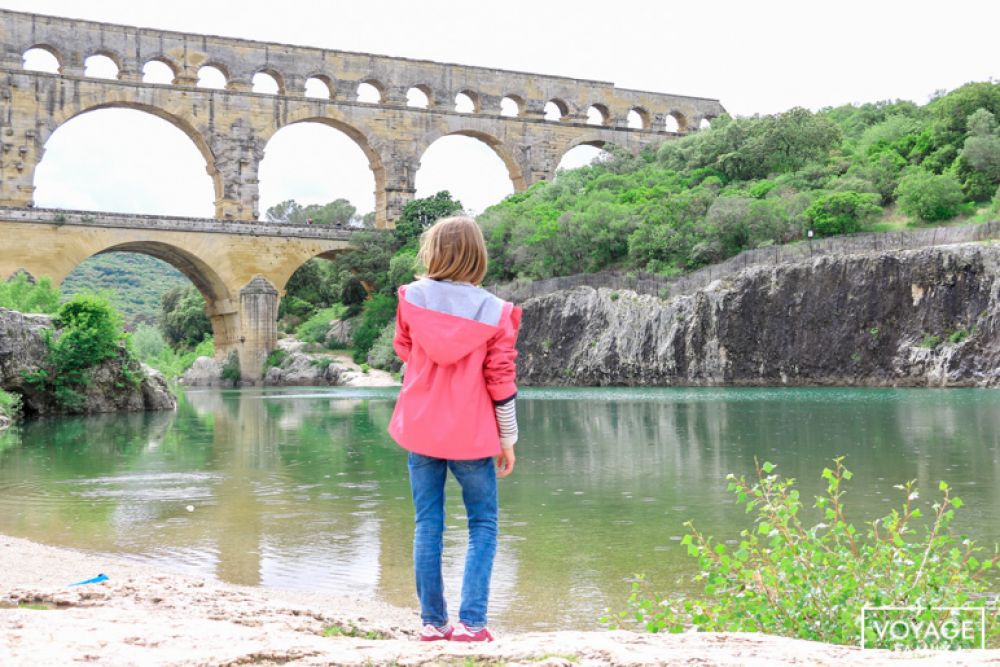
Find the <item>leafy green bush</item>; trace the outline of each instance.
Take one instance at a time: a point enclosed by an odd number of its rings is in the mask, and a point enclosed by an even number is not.
[[[57,337],[51,328],[45,331],[45,340],[48,350],[44,366],[35,372],[27,375],[27,380],[44,391],[51,393],[60,406],[70,411],[80,409],[83,398],[79,391],[89,380],[89,370],[108,359],[121,355],[125,356],[123,367],[124,378],[133,384],[137,383],[141,377],[132,374],[128,367],[132,356],[127,347],[123,345],[123,318],[102,295],[81,293],[76,295],[59,309],[53,323],[60,329]]]
[[[270,352],[265,360],[263,367],[264,374],[269,368],[276,367],[280,367],[286,358],[288,353],[283,349],[279,348],[276,348]]]
[[[161,331],[156,327],[141,322],[130,335],[129,338],[133,350],[138,358],[144,362],[148,359],[152,359],[160,356],[169,347]]]
[[[920,346],[925,348],[932,349],[936,348],[941,342],[941,337],[936,335],[926,334],[921,341]]]
[[[59,309],[60,291],[53,287],[51,279],[44,277],[40,278],[36,283],[32,283],[27,274],[19,272],[5,282],[0,282],[0,307],[6,308],[24,313],[38,313],[49,314],[54,313]]]
[[[354,345],[353,358],[356,363],[362,363],[367,362],[367,356],[372,347],[386,325],[394,319],[396,308],[396,297],[383,294],[374,294],[364,305],[360,324],[355,330],[352,337],[352,341]]]
[[[306,342],[319,343],[323,343],[330,328],[330,323],[334,320],[339,319],[344,315],[346,308],[341,304],[337,304],[320,310],[316,312],[296,328],[295,335],[298,339]]]
[[[957,215],[964,196],[961,186],[956,178],[948,174],[936,175],[921,169],[914,169],[904,175],[900,180],[896,192],[900,208],[906,214],[928,222],[948,220]]]
[[[168,342],[174,346],[194,347],[212,333],[212,326],[206,314],[204,296],[193,286],[189,285],[185,287],[176,287],[163,294],[161,304],[160,326]]]
[[[141,348],[137,344],[133,344],[137,355],[142,362],[158,370],[169,381],[174,381],[192,366],[198,357],[214,357],[215,353],[213,337],[208,336],[191,351],[176,351],[164,342],[163,348],[157,353],[150,356],[144,356]]]
[[[1000,560],[1000,555],[982,556],[983,549],[964,536],[956,536],[949,526],[962,502],[943,481],[938,487],[942,497],[931,505],[931,514],[924,522],[915,481],[895,486],[903,495],[902,508],[871,522],[864,533],[846,518],[844,485],[852,476],[839,458],[821,473],[827,483],[826,494],[816,497],[817,521],[807,526],[802,501],[792,479],[773,474],[773,463],[757,464],[756,482],[730,474],[728,488],[754,517],[751,526],[741,531],[738,543],[732,548],[703,535],[689,522],[682,543],[697,561],[699,573],[693,579],[703,585],[704,597],[678,599],[649,594],[642,578],[634,583],[627,610],[603,618],[608,625],[635,624],[651,632],[679,632],[692,627],[702,631],[740,631],[761,632],[839,644],[858,643],[860,613],[865,606],[944,607],[981,606],[987,602],[979,596],[989,588],[984,578]],[[1000,625],[991,624],[991,644],[997,641]],[[921,618],[928,620],[934,614],[928,610]]]
[[[4,416],[12,420],[20,414],[22,402],[20,394],[11,393],[0,389],[0,416]]]
[[[224,361],[221,373],[221,379],[237,383],[241,380],[241,368],[238,353],[233,349],[228,355]]]
[[[859,232],[865,224],[881,212],[881,208],[877,203],[878,195],[851,191],[827,193],[819,197],[806,209],[805,215],[818,235],[826,236]]]
[[[396,354],[392,344],[395,334],[395,322],[390,320],[384,327],[375,341],[367,356],[367,360],[371,367],[384,370],[393,371],[399,370],[401,363]]]

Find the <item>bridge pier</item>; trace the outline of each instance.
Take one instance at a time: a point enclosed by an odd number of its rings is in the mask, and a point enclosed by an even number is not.
[[[242,380],[257,381],[262,377],[264,364],[269,354],[277,345],[277,327],[279,295],[277,290],[269,281],[258,275],[240,290],[240,333],[238,353],[240,364],[241,376]]]

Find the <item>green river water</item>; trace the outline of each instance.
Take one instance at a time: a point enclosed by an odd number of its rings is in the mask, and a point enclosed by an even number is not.
[[[915,478],[923,490],[921,502],[932,501],[939,479],[948,480],[965,502],[955,526],[989,546],[1000,537],[1000,390],[793,389],[525,389],[518,401],[521,436],[516,473],[500,482],[501,530],[491,603],[492,624],[503,629],[593,628],[605,606],[622,607],[632,574],[643,573],[660,591],[678,590],[694,567],[680,543],[685,519],[721,540],[734,539],[748,519],[725,489],[726,473],[752,473],[754,456],[778,463],[778,471],[797,478],[804,498],[821,491],[820,470],[839,454],[856,475],[848,487],[848,512],[859,526],[902,499],[891,485]],[[33,420],[0,437],[0,532],[49,544],[103,552],[238,584],[359,594],[413,608],[416,604],[410,563],[412,519],[405,455],[386,434],[396,389],[299,389],[186,392],[176,412]],[[450,480],[445,572],[451,604],[456,606],[465,539],[463,511],[455,483]]]

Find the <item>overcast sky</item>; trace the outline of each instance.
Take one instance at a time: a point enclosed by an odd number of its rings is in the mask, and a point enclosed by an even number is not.
[[[135,25],[611,81],[622,87],[718,98],[732,114],[774,113],[799,105],[809,108],[899,98],[924,103],[934,91],[1000,76],[1000,53],[997,49],[1000,3],[993,0],[953,0],[949,2],[844,0],[838,2],[722,0],[698,3],[645,0],[622,3],[509,1],[498,3],[441,0],[342,2],[220,2],[180,0],[165,3],[107,0],[86,3],[63,0],[0,1],[3,8]],[[211,216],[213,196],[202,158],[181,134],[163,121],[136,112],[105,110],[76,118],[53,135],[36,177],[36,205]],[[287,197],[309,204],[346,196],[363,212],[372,208],[374,183],[359,149],[333,129],[306,126],[285,128],[269,143],[261,171],[262,209]],[[449,188],[468,208],[478,212],[513,191],[500,159],[473,138],[449,137],[429,148],[417,177],[418,197]]]

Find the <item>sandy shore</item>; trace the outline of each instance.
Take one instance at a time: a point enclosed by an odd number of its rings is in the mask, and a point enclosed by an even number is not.
[[[653,635],[624,632],[570,632],[511,634],[490,645],[422,644],[413,639],[419,621],[416,613],[365,599],[231,586],[155,570],[146,565],[0,536],[0,662],[4,665],[242,665],[246,664],[347,665],[751,665],[949,665],[1000,664],[1000,650],[959,653],[894,654],[751,634],[715,634]],[[67,584],[101,574],[109,576],[107,582],[71,588]]]

